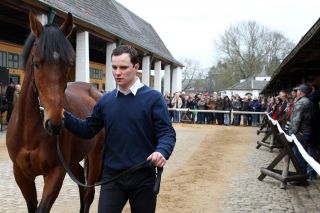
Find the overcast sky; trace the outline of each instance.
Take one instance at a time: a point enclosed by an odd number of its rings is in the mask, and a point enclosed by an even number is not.
[[[153,26],[169,50],[176,59],[189,58],[199,61],[202,67],[209,67],[216,63],[217,59],[217,52],[214,46],[214,41],[232,24],[236,24],[242,21],[253,20],[259,24],[266,26],[271,30],[279,31],[296,44],[320,17],[320,0],[216,0],[116,0],[120,3]]]

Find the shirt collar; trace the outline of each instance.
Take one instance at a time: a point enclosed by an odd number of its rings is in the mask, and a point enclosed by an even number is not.
[[[125,92],[121,91],[120,90],[118,86],[116,95],[117,97],[119,92],[120,92],[125,95],[127,95],[131,93],[135,96],[137,93],[138,89],[139,89],[144,86],[144,83],[143,85],[138,77],[137,78],[134,84],[126,91]]]

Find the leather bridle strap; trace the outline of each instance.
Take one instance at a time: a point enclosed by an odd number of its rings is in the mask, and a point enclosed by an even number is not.
[[[148,166],[150,167],[154,167],[151,162],[152,161],[146,160],[124,171],[110,179],[106,180],[103,180],[90,185],[82,183],[75,177],[67,163],[64,158],[60,148],[60,135],[57,135],[57,151],[59,159],[61,162],[67,173],[74,182],[80,186],[85,187],[93,187],[102,185],[110,183],[115,181],[121,177],[122,177],[128,174],[133,173],[139,170]],[[156,167],[156,179],[153,191],[156,194],[160,193],[159,192],[161,179],[163,168]]]

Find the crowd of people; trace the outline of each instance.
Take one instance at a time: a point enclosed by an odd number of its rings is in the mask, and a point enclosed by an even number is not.
[[[253,97],[249,95],[241,97],[237,94],[233,96],[221,96],[216,93],[210,95],[207,93],[193,93],[187,94],[184,92],[177,92],[171,97],[169,92],[165,92],[164,98],[169,109],[171,118],[173,122],[180,122],[187,119],[193,123],[204,124],[233,125],[239,125],[241,124],[251,126],[257,126],[261,120],[261,116],[258,114],[231,114],[231,111],[260,112],[265,112],[267,105],[267,103],[264,97],[265,96]],[[174,109],[204,110],[212,110],[229,111],[227,112],[207,112],[203,111],[183,112]]]
[[[278,96],[270,98],[270,103],[268,106],[267,111],[275,121],[277,120],[286,133],[290,135],[294,134],[298,140],[310,156],[319,162],[319,149],[320,135],[319,131],[320,125],[319,121],[320,119],[320,110],[319,106],[320,98],[320,92],[316,85],[302,84],[295,88],[288,94],[284,91],[280,91]],[[312,167],[309,166],[300,153],[296,145],[293,145],[293,152],[296,157],[303,172],[307,174],[311,180],[316,178],[317,174]],[[303,182],[297,182],[297,184],[301,184]]]
[[[257,114],[231,113],[233,111],[258,112],[265,112],[269,114],[272,119],[277,120],[284,131],[290,135],[294,134],[310,156],[318,161],[320,154],[319,150],[320,146],[320,109],[319,105],[320,99],[320,92],[316,85],[301,84],[297,87],[293,88],[289,91],[283,90],[277,94],[272,96],[266,97],[262,95],[252,98],[250,95],[241,97],[237,94],[229,98],[228,96],[220,96],[215,93],[211,95],[205,93],[187,94],[184,92],[177,92],[171,97],[167,91],[164,95],[164,98],[169,110],[172,122],[182,122],[186,119],[199,124],[238,125],[242,122],[243,125],[256,126],[262,121],[262,115]],[[316,173],[307,163],[301,155],[296,146],[293,146],[293,151],[303,171],[308,174],[309,178],[313,179],[317,177]],[[197,112],[196,110],[220,110],[221,112],[201,111]],[[186,109],[195,110],[191,112],[187,110],[181,111],[174,109]],[[227,113],[222,111],[229,111]]]

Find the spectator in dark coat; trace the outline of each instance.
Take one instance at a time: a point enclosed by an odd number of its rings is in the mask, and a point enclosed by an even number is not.
[[[232,110],[235,111],[241,111],[241,100],[239,95],[235,95],[235,97],[232,101]],[[240,114],[233,114],[234,116],[234,125],[240,125]]]
[[[221,97],[222,96],[218,96],[217,98],[216,105],[216,110],[223,110],[223,101]],[[216,113],[216,117],[218,121],[218,125],[222,125],[224,124],[224,120],[223,113]]]
[[[224,124],[226,125],[230,125],[230,112],[232,108],[231,100],[230,100],[228,96],[225,96],[223,100],[223,110],[228,111],[229,111],[228,113],[224,113]]]
[[[312,130],[312,119],[314,115],[314,107],[312,103],[308,97],[307,99],[307,95],[311,90],[309,86],[305,84],[301,84],[297,89],[297,97],[294,104],[294,108],[291,117],[291,127],[289,133],[291,134],[295,134],[297,138],[301,144],[306,150],[311,157],[315,158],[316,155],[314,147],[310,146],[310,141]],[[296,145],[293,146],[293,151],[301,167],[303,172],[307,173],[311,178],[315,178],[316,174],[314,170],[309,166],[302,156],[298,149]]]
[[[6,121],[9,122],[12,112],[13,108],[13,102],[15,89],[15,85],[12,79],[10,77],[10,83],[7,88],[6,91],[7,110],[7,112]]]
[[[252,102],[249,103],[249,105],[253,112],[260,112],[261,110],[261,105],[257,97],[254,97],[252,101]],[[257,126],[258,118],[259,115],[257,114],[253,114],[252,117],[252,124],[253,126]]]

